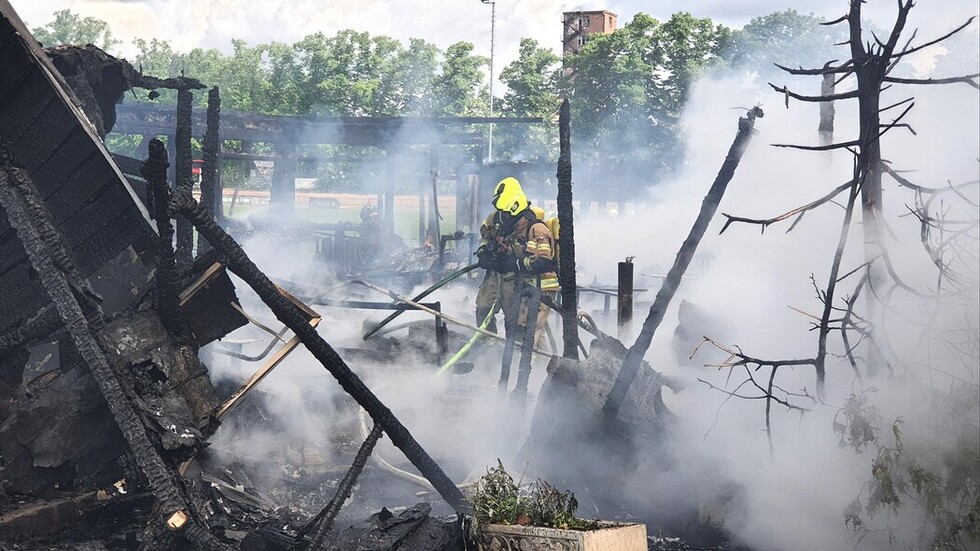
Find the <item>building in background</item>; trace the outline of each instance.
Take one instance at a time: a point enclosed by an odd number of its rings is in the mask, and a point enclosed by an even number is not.
[[[609,34],[616,30],[617,15],[601,9],[600,11],[572,11],[563,13],[563,57],[576,53],[588,40],[590,36],[597,33],[604,34]]]

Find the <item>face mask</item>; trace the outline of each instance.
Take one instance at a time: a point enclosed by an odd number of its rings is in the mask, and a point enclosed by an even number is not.
[[[501,233],[505,234],[505,235],[511,232],[515,226],[520,216],[514,216],[507,212],[499,211],[497,216]]]

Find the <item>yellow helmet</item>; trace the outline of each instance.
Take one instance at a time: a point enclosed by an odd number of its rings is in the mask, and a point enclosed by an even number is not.
[[[518,180],[512,177],[508,177],[500,181],[495,188],[493,198],[493,203],[495,208],[500,211],[507,212],[514,216],[518,215],[529,207],[529,201],[524,193]]]
[[[542,222],[545,218],[545,210],[540,207],[535,206],[531,206],[530,208],[533,213],[538,220],[542,220]]]

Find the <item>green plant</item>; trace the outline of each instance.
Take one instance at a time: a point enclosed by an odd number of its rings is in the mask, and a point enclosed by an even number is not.
[[[478,481],[474,498],[476,526],[484,526],[488,524],[516,524],[519,515],[528,513],[530,498],[506,471],[498,458],[498,467],[489,469],[485,475]]]
[[[522,487],[520,482],[515,482],[498,458],[498,466],[491,469],[478,481],[474,497],[476,526],[477,530],[489,524],[517,524],[564,529],[581,530],[588,530],[597,527],[596,521],[576,518],[575,513],[578,503],[572,492],[560,490],[542,480],[537,481],[532,487]]]

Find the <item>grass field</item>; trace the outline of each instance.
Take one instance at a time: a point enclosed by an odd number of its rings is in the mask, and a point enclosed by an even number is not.
[[[360,217],[361,205],[343,205],[338,208],[309,208],[297,204],[295,214],[298,218],[315,222],[328,223],[345,222],[361,223]],[[418,245],[419,222],[417,203],[413,205],[396,204],[395,211],[395,233],[408,244],[414,246]],[[269,205],[241,204],[236,205],[233,214],[229,214],[229,204],[225,203],[225,215],[237,219],[246,219],[251,216],[262,216],[268,212]],[[443,207],[440,212],[442,219],[440,223],[441,234],[449,234],[455,232],[455,209],[447,209]]]

